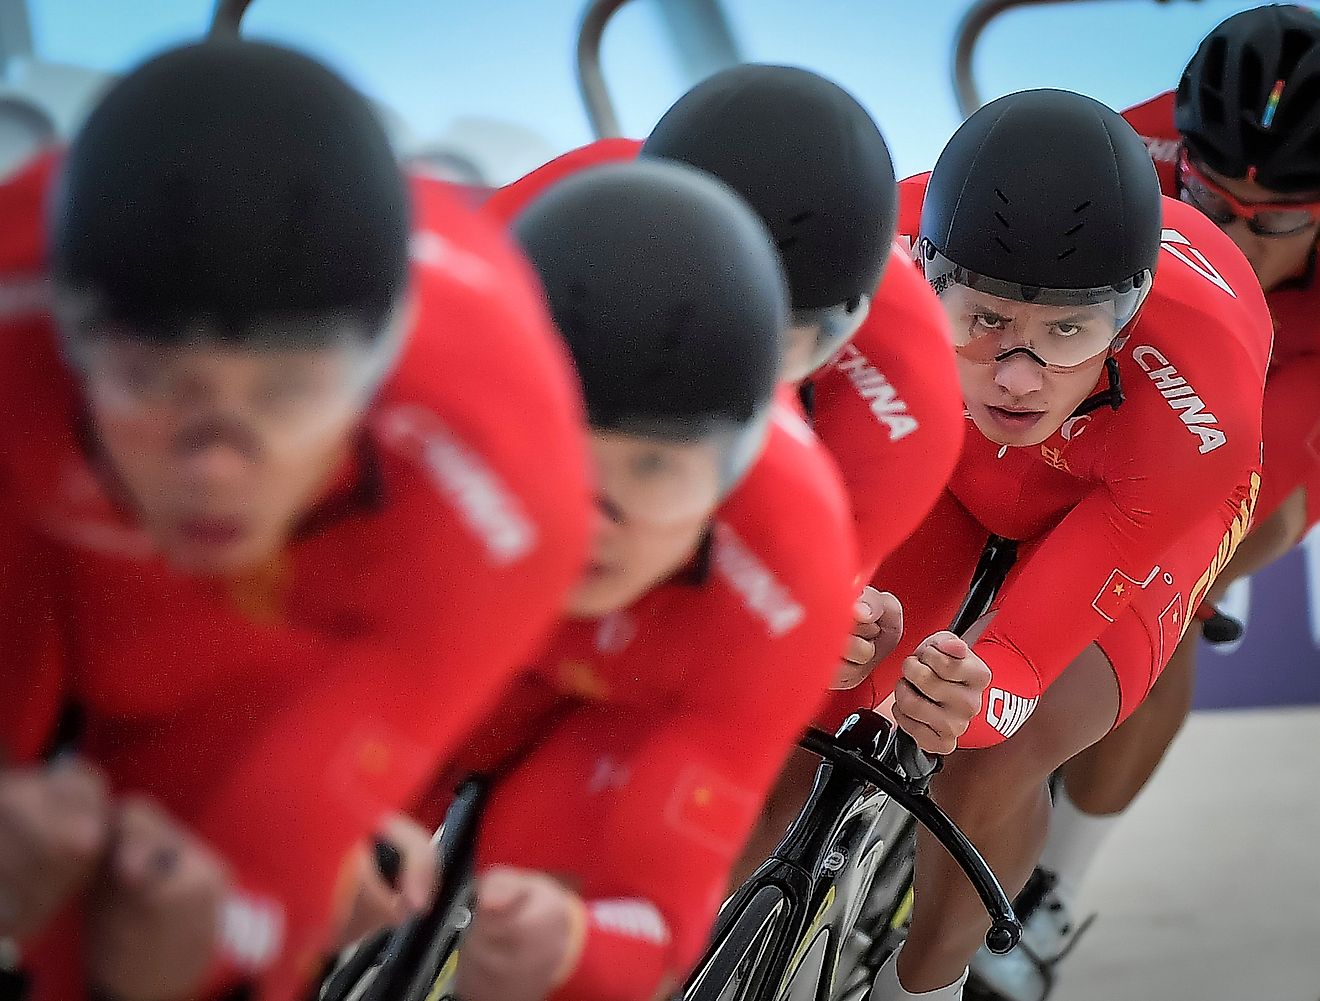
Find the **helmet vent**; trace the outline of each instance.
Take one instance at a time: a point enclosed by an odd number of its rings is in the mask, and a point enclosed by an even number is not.
[[[1008,199],[1000,189],[996,188],[995,187],[994,192],[999,199],[1006,205],[1010,204]]]
[[[812,210],[806,210],[793,216],[789,220],[789,224],[795,226],[799,225],[811,218],[814,214]]]
[[[995,211],[994,214],[995,218],[1007,229],[1011,227],[1008,221],[999,211]]]
[[[994,239],[1001,249],[1010,254],[1012,253],[1011,249],[998,235]]]
[[[1059,260],[1063,260],[1075,253],[1077,248],[1074,246],[1065,250],[1058,255],[1056,259]]]
[[[1211,43],[1205,59],[1203,74],[1203,86],[1218,92],[1223,88],[1226,58],[1227,40],[1221,37],[1216,37]]]
[[[1268,87],[1273,85],[1272,78],[1267,86],[1264,82],[1263,66],[1259,55],[1253,48],[1247,48],[1242,55],[1240,63],[1239,93],[1244,102],[1250,102],[1250,95],[1257,95],[1261,97],[1260,103],[1263,111],[1265,95],[1268,91]]]
[[[1079,222],[1074,226],[1065,231],[1063,235],[1066,236],[1073,236],[1083,228],[1085,224],[1084,222]]]
[[[1076,206],[1073,210],[1074,214],[1082,212],[1089,208],[1092,204],[1092,200],[1087,200]]]

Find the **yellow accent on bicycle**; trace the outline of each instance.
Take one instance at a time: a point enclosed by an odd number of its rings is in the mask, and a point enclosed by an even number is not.
[[[456,948],[449,955],[436,980],[427,996],[426,1001],[439,1001],[450,993],[455,976],[459,953]]]
[[[912,913],[914,898],[914,888],[909,885],[890,923],[890,929],[896,931],[900,929],[906,924]]]

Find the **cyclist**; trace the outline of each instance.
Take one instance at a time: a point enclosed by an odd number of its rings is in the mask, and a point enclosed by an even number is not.
[[[591,501],[580,397],[528,266],[498,231],[433,188],[409,192],[368,103],[324,66],[284,48],[235,40],[179,48],[147,61],[109,89],[64,156],[46,156],[0,190],[3,330],[0,340],[0,603],[0,935],[17,939],[37,999],[83,998],[92,986],[123,1001],[199,996],[250,980],[263,1000],[297,998],[336,918],[340,883],[377,827],[407,804],[544,637],[583,563]],[[43,748],[74,744],[85,765],[42,765]]]
[[[899,226],[951,320],[971,428],[948,492],[925,522],[879,570],[922,633],[952,619],[988,533],[1020,540],[1019,560],[973,646],[993,675],[980,713],[931,788],[1008,887],[1021,887],[1035,864],[1047,823],[1046,779],[1052,770],[1126,718],[1146,695],[1206,592],[1246,531],[1258,489],[1261,396],[1271,339],[1268,311],[1249,265],[1228,239],[1196,209],[1162,197],[1145,145],[1120,116],[1095,101],[1069,92],[1044,90],[1012,94],[980,109],[954,134],[931,173],[903,182]],[[952,862],[922,838],[918,844],[914,913],[907,943],[876,977],[874,998],[958,998],[985,925],[984,911]],[[876,669],[879,681],[898,677],[892,658]]]
[[[475,766],[502,765],[482,826],[476,913],[458,956],[457,993],[472,1001],[525,998],[650,998],[664,982],[671,986],[701,949],[735,856],[782,759],[828,689],[849,610],[855,564],[852,531],[836,471],[797,414],[775,396],[786,357],[787,303],[779,257],[761,221],[724,186],[688,166],[649,161],[596,167],[555,186],[514,220],[514,232],[540,275],[556,322],[575,359],[586,399],[600,489],[601,518],[589,570],[570,602],[569,615],[536,663],[536,675],[511,692],[450,772],[458,777]]]
[[[785,372],[792,383],[804,384],[815,431],[840,468],[857,528],[860,584],[870,580],[875,567],[925,516],[947,481],[962,442],[963,423],[946,322],[936,300],[905,256],[888,254],[893,224],[892,165],[882,135],[865,109],[842,87],[808,70],[751,63],[719,72],[691,89],[662,118],[644,144],[629,139],[605,139],[565,154],[491,196],[484,210],[506,222],[539,193],[588,166],[640,156],[678,160],[710,172],[743,196],[769,226],[784,260],[795,320],[796,359]],[[854,634],[848,639],[837,685],[849,689],[864,681],[873,662],[897,643],[902,632],[901,609],[889,594],[867,587],[859,597]],[[958,704],[940,705],[905,687],[894,713],[932,751],[950,750],[975,707]],[[965,666],[940,668],[976,690],[989,676],[971,659]],[[797,771],[815,768],[804,758]]]
[[[1302,7],[1268,6],[1234,15],[1208,34],[1184,72],[1179,87],[1125,113],[1153,156],[1164,193],[1200,209],[1240,247],[1263,287],[1274,322],[1275,341],[1264,397],[1262,486],[1252,529],[1207,595],[1212,607],[1231,582],[1252,574],[1291,549],[1320,517],[1320,455],[1314,446],[1320,426],[1320,298],[1314,280],[1317,236],[1320,232],[1320,131],[1312,92],[1320,83],[1320,17]],[[1056,793],[1050,834],[1042,860],[1042,884],[1051,886],[1027,926],[1027,945],[1041,962],[1056,960],[1075,938],[1075,894],[1094,858],[1128,806],[1150,778],[1190,710],[1198,630],[1186,635],[1143,706],[1119,729],[1066,765]],[[1044,979],[1024,955],[987,960],[977,973],[1013,998],[1040,997]]]

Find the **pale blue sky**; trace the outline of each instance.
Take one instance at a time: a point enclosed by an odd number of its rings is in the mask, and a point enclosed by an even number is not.
[[[256,0],[247,21],[251,33],[294,43],[330,61],[374,96],[396,109],[419,139],[441,135],[457,116],[503,118],[538,132],[554,150],[570,148],[591,138],[577,92],[571,59],[583,0]],[[927,169],[958,121],[950,79],[950,49],[955,26],[968,5],[954,0],[725,0],[725,8],[744,59],[795,63],[824,72],[848,87],[872,110],[890,142],[901,173]],[[1222,17],[1252,4],[1211,0],[1157,4],[1151,0],[1077,0],[1066,7],[1028,9],[1005,16],[986,33],[976,64],[986,97],[1030,86],[1066,86],[1121,107],[1172,86],[1199,38]],[[36,48],[46,58],[116,71],[163,45],[200,34],[209,18],[213,0],[30,0]],[[654,6],[658,0],[634,0],[611,23],[605,42],[605,74],[616,91],[623,127],[631,134],[642,135],[686,86]]]

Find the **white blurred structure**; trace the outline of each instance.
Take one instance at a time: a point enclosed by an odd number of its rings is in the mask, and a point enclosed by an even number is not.
[[[0,177],[6,176],[40,147],[67,135],[82,119],[112,77],[107,74],[79,67],[41,61],[27,55],[15,55],[7,59],[0,71]]]
[[[553,158],[559,152],[544,138],[529,128],[506,121],[481,117],[457,117],[439,137],[411,149],[409,159],[415,164],[447,180],[473,185],[498,186],[510,182]]]

